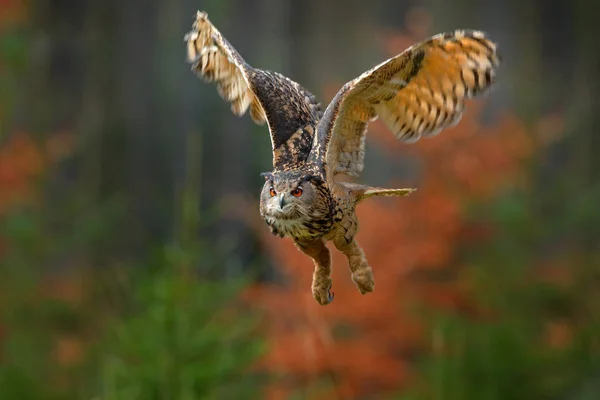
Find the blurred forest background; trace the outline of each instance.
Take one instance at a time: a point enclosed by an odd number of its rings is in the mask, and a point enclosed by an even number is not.
[[[0,399],[182,399],[350,399],[451,400],[544,399],[591,400],[600,398],[600,77],[598,2],[543,0],[512,2],[496,0],[147,0],[143,2],[107,0],[0,0]],[[190,29],[196,9],[205,10],[221,32],[253,66],[279,71],[306,86],[325,106],[342,84],[426,36],[456,28],[482,29],[498,42],[503,61],[497,88],[486,99],[470,103],[462,123],[436,138],[408,146],[397,143],[378,121],[370,127],[364,182],[393,187],[417,187],[419,192],[406,198],[370,200],[359,207],[361,241],[375,272],[377,291],[362,297],[351,283],[344,258],[334,254],[334,303],[321,308],[310,295],[312,263],[287,241],[272,237],[258,215],[259,173],[271,169],[270,141],[265,127],[256,127],[248,116],[236,119],[213,87],[195,78],[185,60],[184,34]]]

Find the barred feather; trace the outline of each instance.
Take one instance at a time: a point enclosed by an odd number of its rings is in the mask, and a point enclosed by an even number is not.
[[[364,160],[364,144],[368,122],[378,118],[401,140],[408,143],[416,142],[422,137],[434,136],[443,130],[458,123],[462,116],[465,99],[484,93],[494,82],[499,61],[496,46],[481,31],[466,30],[456,31],[437,35],[424,42],[415,45],[363,74],[343,87],[326,110],[324,117],[315,140],[316,158],[321,157],[326,161],[328,170],[334,175],[338,173],[357,175],[362,171]]]
[[[224,100],[230,103],[232,112],[240,117],[249,109],[251,118],[258,124],[268,123],[271,138],[273,154],[273,166],[277,169],[294,168],[305,161],[311,149],[316,125],[322,114],[320,107],[313,95],[297,83],[278,73],[257,69],[249,65],[212,24],[205,12],[197,12],[191,31],[183,37],[187,45],[187,59],[192,65],[192,70],[205,81],[215,83],[219,94]]]
[[[217,86],[217,91],[222,98],[231,104],[232,113],[241,117],[252,104],[251,117],[258,124],[264,124],[266,120],[265,112],[252,90],[248,78],[249,68],[241,57],[223,38],[220,33],[209,21],[206,13],[198,12],[191,31],[183,37],[187,44],[187,56],[188,62],[192,63],[192,70],[203,79],[208,82],[215,82]]]

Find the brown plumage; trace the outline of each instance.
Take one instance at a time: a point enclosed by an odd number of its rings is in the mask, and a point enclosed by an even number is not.
[[[204,12],[198,12],[191,31],[185,36],[188,58],[194,72],[207,81],[216,83],[219,94],[230,103],[233,112],[241,117],[249,108],[252,119],[259,124],[267,122],[271,137],[273,156],[273,171],[265,174],[265,181],[260,198],[260,213],[273,233],[282,237],[291,237],[299,249],[312,258],[315,266],[312,289],[313,297],[322,305],[328,304],[333,298],[331,291],[331,255],[325,244],[329,240],[347,257],[352,278],[362,294],[373,291],[374,283],[372,271],[362,250],[354,238],[358,228],[355,207],[361,200],[375,196],[405,196],[415,189],[386,189],[335,180],[337,174],[358,176],[363,169],[367,124],[378,118],[402,141],[412,143],[423,137],[431,137],[461,120],[465,99],[484,93],[493,84],[499,62],[495,44],[478,31],[459,30],[438,35],[413,46],[366,72],[343,86],[323,113],[314,96],[298,84],[279,74],[254,68],[248,65],[210,22]]]

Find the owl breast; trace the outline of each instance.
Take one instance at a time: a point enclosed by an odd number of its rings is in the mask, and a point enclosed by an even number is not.
[[[270,228],[273,234],[282,237],[290,237],[296,240],[313,240],[321,237],[330,232],[333,226],[333,218],[317,218],[313,219],[309,218],[293,219],[282,219],[270,216],[265,218],[265,221]]]

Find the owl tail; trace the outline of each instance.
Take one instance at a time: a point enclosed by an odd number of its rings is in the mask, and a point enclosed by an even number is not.
[[[394,189],[375,187],[353,183],[345,182],[339,183],[346,189],[351,197],[354,197],[357,203],[369,197],[382,196],[395,197],[406,196],[417,190],[413,188],[408,188]]]
[[[393,189],[374,187],[367,186],[362,194],[357,197],[357,201],[360,201],[370,197],[379,196],[398,197],[402,196],[406,196],[417,190],[413,188],[407,188]]]

